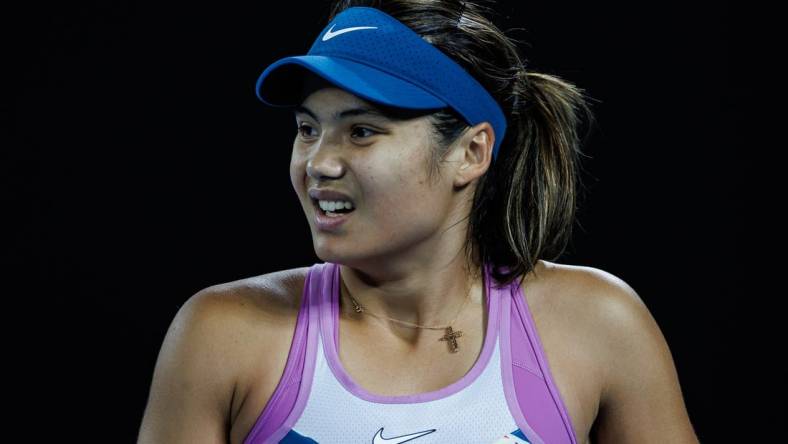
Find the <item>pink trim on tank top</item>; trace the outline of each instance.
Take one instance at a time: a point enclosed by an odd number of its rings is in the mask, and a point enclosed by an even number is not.
[[[522,399],[518,399],[518,392],[523,393],[533,393],[530,388],[526,384],[533,381],[516,380],[513,373],[512,361],[513,357],[511,335],[511,309],[512,299],[515,295],[511,290],[513,283],[508,288],[510,294],[503,298],[501,305],[502,312],[500,340],[501,366],[503,384],[505,396],[510,412],[521,430],[532,444],[545,444],[544,439],[537,433],[526,419],[521,407]],[[518,388],[515,384],[520,383]],[[542,375],[538,375],[540,379]]]
[[[339,307],[338,300],[340,292],[340,268],[338,264],[331,263],[333,275],[331,291],[323,294],[323,303],[331,310],[321,310],[321,331],[327,363],[337,379],[349,392],[360,398],[371,402],[392,404],[425,402],[444,398],[460,391],[475,381],[489,363],[497,339],[499,320],[499,297],[490,293],[489,276],[485,267],[484,281],[486,292],[485,305],[488,316],[487,328],[481,352],[473,366],[462,378],[447,386],[437,390],[409,395],[389,396],[374,394],[369,392],[355,382],[345,369],[338,356],[338,333]],[[334,340],[325,340],[330,337]]]
[[[284,372],[272,396],[250,432],[244,440],[244,444],[257,444],[261,439],[263,444],[277,444],[292,428],[305,408],[311,389],[315,367],[315,359],[319,333],[318,328],[319,298],[313,295],[322,293],[324,288],[322,274],[316,275],[313,267],[306,276],[303,291],[302,302],[299,312],[288,358]]]
[[[531,422],[539,425],[538,429],[542,431],[540,436],[533,433],[527,437],[534,436],[541,440],[551,443],[566,443],[577,444],[574,428],[564,402],[555,384],[532,313],[525,299],[524,291],[520,286],[520,282],[517,278],[511,285],[511,298],[507,304],[515,303],[515,311],[510,308],[506,320],[501,322],[505,332],[502,336],[502,342],[506,342],[502,357],[506,387],[515,390],[518,394],[507,393],[507,398],[516,421],[522,421],[526,424],[522,411],[522,407],[527,407]],[[537,399],[522,395],[535,390],[544,390],[540,385],[546,385],[555,409],[560,413],[561,425],[549,409],[537,408]],[[514,365],[531,373],[527,378],[523,376],[513,377],[514,367],[511,360],[512,357],[516,358]],[[511,328],[511,322],[516,322],[525,328],[526,337],[522,337],[521,329]],[[539,369],[530,368],[533,362],[535,358]],[[516,349],[510,348],[514,341]],[[524,346],[527,340],[531,347]],[[557,432],[563,427],[564,433]]]

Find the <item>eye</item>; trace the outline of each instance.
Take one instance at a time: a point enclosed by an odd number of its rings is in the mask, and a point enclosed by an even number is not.
[[[357,126],[352,129],[353,134],[359,134],[358,131],[362,131],[360,136],[363,138],[365,137],[363,132],[365,131],[368,133],[366,137],[371,137],[371,136],[379,133],[380,132],[364,127]],[[304,137],[310,137],[310,134],[306,134],[303,132],[313,129],[310,125],[304,123],[304,124],[299,125],[297,129],[299,134]]]
[[[362,130],[367,131],[371,133],[370,136],[371,136],[378,133],[377,131],[372,130],[368,128],[358,126],[353,128],[354,132],[356,130]]]
[[[309,129],[313,128],[309,125],[307,124],[302,124],[297,127],[299,135],[303,135],[306,137],[308,137],[308,135],[304,135],[303,133],[304,129]]]

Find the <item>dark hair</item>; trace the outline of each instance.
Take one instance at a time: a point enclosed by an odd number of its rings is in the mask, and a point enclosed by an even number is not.
[[[374,7],[394,17],[453,59],[485,87],[502,108],[507,119],[507,131],[496,161],[478,181],[469,218],[467,239],[464,250],[470,269],[480,270],[481,261],[492,263],[493,278],[505,285],[533,270],[539,259],[554,260],[562,254],[571,238],[580,183],[579,170],[580,143],[578,128],[582,121],[578,111],[584,111],[591,122],[594,118],[582,90],[554,75],[527,71],[514,39],[507,36],[486,15],[495,11],[476,2],[448,0],[335,0],[331,2],[328,20],[348,8],[358,6]],[[440,163],[451,145],[470,125],[449,107],[429,115],[433,124],[437,143],[428,163],[429,177],[440,174]]]

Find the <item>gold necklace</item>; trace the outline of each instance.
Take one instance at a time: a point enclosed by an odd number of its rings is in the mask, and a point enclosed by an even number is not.
[[[356,301],[350,294],[343,282],[341,282],[353,304],[356,313],[364,313],[383,319],[387,319],[398,323],[425,329],[445,329],[445,335],[438,340],[441,341],[447,341],[450,353],[456,353],[458,350],[457,338],[462,336],[462,331],[458,330],[454,332],[451,326],[457,319],[470,298],[468,294],[462,306],[453,320],[447,326],[424,326],[395,319],[384,316],[380,316],[370,312]]]

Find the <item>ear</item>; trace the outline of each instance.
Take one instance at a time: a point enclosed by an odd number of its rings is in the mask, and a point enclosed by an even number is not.
[[[492,162],[492,151],[495,141],[494,131],[491,125],[485,121],[467,129],[461,138],[459,146],[457,148],[460,152],[460,162],[458,167],[454,185],[461,187],[481,176],[487,171]]]

